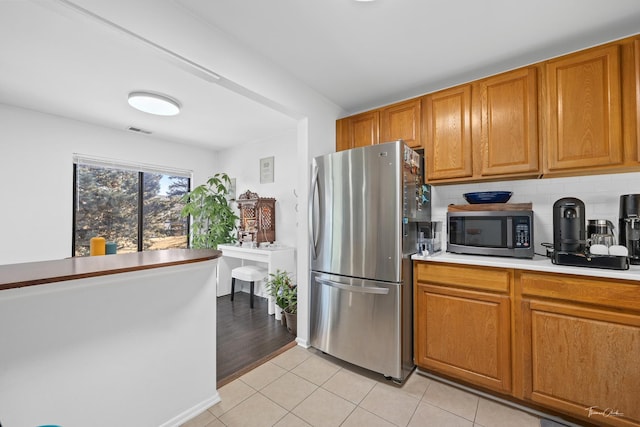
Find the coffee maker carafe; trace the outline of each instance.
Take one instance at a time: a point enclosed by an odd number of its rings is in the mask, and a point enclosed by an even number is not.
[[[586,241],[585,232],[585,206],[583,202],[576,198],[567,197],[557,200],[553,206],[553,228],[554,250],[557,253],[561,252],[572,253],[584,253]]]
[[[640,194],[629,194],[620,196],[619,231],[619,244],[627,247],[629,254],[629,262],[632,264],[640,264]]]

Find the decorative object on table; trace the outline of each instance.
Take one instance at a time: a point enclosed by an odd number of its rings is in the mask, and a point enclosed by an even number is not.
[[[274,158],[272,155],[271,157],[260,159],[260,184],[269,183],[274,183]]]
[[[90,239],[90,256],[98,256],[105,255],[106,247],[106,242],[104,237],[97,236]]]
[[[108,255],[117,254],[117,243],[115,242],[106,242],[105,247],[105,254]]]
[[[180,213],[184,217],[192,215],[191,234],[191,248],[206,248],[217,249],[218,244],[236,242],[236,222],[238,218],[228,201],[229,191],[232,182],[226,173],[217,173],[204,184],[200,185],[184,195],[181,200],[186,204]]]
[[[505,203],[512,197],[512,192],[504,191],[490,191],[488,192],[472,192],[463,194],[463,196],[467,202],[472,204],[485,203]]]
[[[275,204],[276,200],[273,198],[262,198],[256,193],[247,190],[239,196],[236,202],[240,211],[240,221],[237,238],[241,242],[242,246],[257,247],[260,243],[265,242],[273,243],[276,239],[275,230],[276,225],[275,220]]]
[[[297,335],[297,285],[294,285],[289,272],[278,270],[274,273],[270,273],[269,278],[266,284],[266,289],[269,295],[273,297],[277,306],[279,307],[284,315],[282,318],[283,324],[286,324],[288,331],[294,335]]]

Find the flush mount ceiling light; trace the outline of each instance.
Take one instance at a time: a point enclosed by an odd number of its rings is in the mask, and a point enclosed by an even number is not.
[[[165,116],[170,116],[177,115],[180,111],[180,104],[175,100],[167,96],[148,92],[131,92],[128,97],[128,102],[132,107],[144,112],[151,114]]]

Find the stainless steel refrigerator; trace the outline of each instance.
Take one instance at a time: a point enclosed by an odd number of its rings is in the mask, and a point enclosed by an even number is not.
[[[398,382],[403,381],[413,368],[413,288],[411,255],[417,252],[417,228],[419,223],[430,221],[430,187],[422,184],[422,157],[400,140],[377,145],[343,151],[314,158],[312,169],[312,189],[310,203],[311,276],[310,281],[310,338],[312,346],[337,358],[382,374]]]

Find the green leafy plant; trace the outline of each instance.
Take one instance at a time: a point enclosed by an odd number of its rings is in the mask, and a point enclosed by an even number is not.
[[[293,284],[293,281],[289,273],[285,271],[277,270],[276,273],[270,273],[266,285],[267,293],[275,299],[275,303],[286,313],[295,314],[297,313],[297,286]]]
[[[228,197],[231,181],[226,173],[218,173],[208,179],[206,183],[197,187],[182,197],[182,201],[185,205],[180,214],[184,217],[191,215],[193,219],[191,229],[191,248],[207,248],[216,249],[219,244],[236,242],[235,230],[238,217],[229,204]]]

